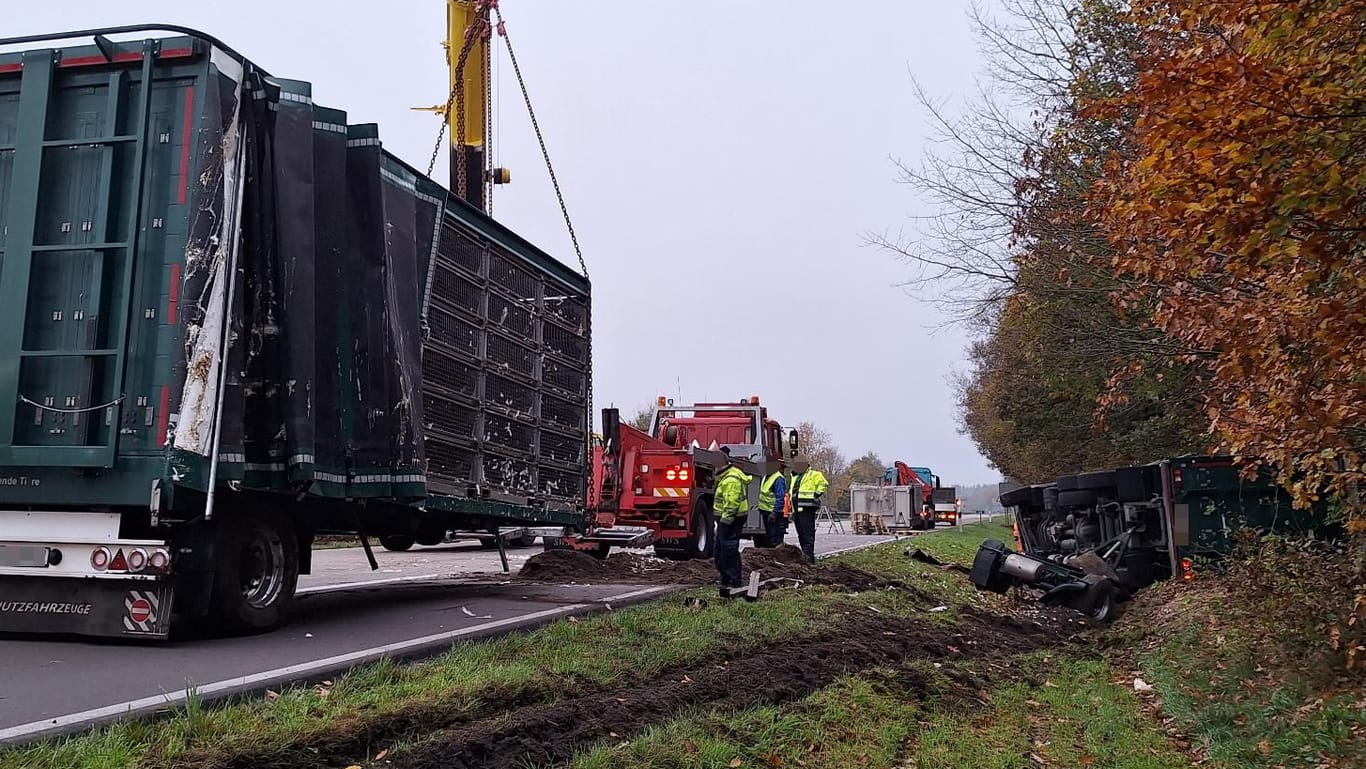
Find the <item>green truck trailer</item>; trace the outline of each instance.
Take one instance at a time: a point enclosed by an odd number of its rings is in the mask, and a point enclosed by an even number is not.
[[[349,124],[346,113],[312,103],[309,83],[274,77],[208,35],[187,29],[133,27],[0,40],[0,435],[0,631],[166,638],[173,620],[233,632],[270,629],[283,619],[316,533],[354,532],[395,541],[440,542],[450,530],[497,532],[508,526],[582,527],[588,438],[590,285],[586,280],[384,150],[375,124]]]

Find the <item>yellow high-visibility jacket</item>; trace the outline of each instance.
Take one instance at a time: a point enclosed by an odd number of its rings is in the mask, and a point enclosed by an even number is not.
[[[727,467],[716,479],[714,510],[721,522],[729,523],[748,512],[749,506],[747,488],[753,478],[735,466]]]
[[[817,496],[825,494],[828,489],[829,484],[823,473],[813,468],[801,474],[793,476],[789,493],[794,508],[809,507],[815,504]]]

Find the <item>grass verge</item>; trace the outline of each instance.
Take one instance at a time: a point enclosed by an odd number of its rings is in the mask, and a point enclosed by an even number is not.
[[[558,692],[583,687],[607,688],[646,677],[664,668],[698,661],[720,648],[755,647],[774,640],[788,640],[821,631],[844,609],[870,607],[880,612],[938,619],[915,594],[899,591],[874,591],[853,596],[827,587],[777,591],[756,603],[710,601],[700,610],[679,597],[574,621],[564,621],[489,641],[460,644],[438,658],[405,666],[387,661],[354,669],[326,686],[290,688],[260,700],[206,707],[196,701],[157,720],[123,722],[82,735],[0,753],[0,769],[103,769],[189,765],[237,755],[268,755],[339,734],[375,730],[383,741],[403,742],[462,713],[475,715],[521,700],[556,697]],[[893,579],[925,579],[928,587],[950,585],[946,575],[905,558],[902,545],[889,542],[878,554],[850,553],[838,559]],[[948,541],[958,532],[942,532],[945,556],[952,551]],[[711,597],[709,591],[695,591],[687,595]]]
[[[833,627],[849,611],[875,612],[931,624],[956,624],[968,606],[1007,613],[1013,608],[1008,598],[974,593],[961,576],[905,557],[916,546],[947,562],[968,563],[982,538],[1009,539],[1009,525],[997,523],[941,531],[838,556],[837,561],[917,589],[850,592],[838,586],[775,591],[756,603],[722,602],[701,590],[608,614],[555,624],[489,641],[461,644],[439,658],[406,666],[387,661],[355,669],[326,686],[291,689],[249,702],[217,706],[193,704],[157,720],[120,723],[82,736],[0,753],[0,769],[88,769],[278,765],[314,745],[339,745],[359,763],[370,763],[383,751],[400,756],[436,731],[484,719],[523,706],[557,702],[574,695],[638,686],[657,674],[754,649],[801,642]],[[844,677],[799,700],[730,712],[723,709],[673,714],[644,732],[628,734],[578,756],[578,766],[730,766],[737,757],[742,765],[887,766],[903,758],[911,766],[1027,766],[1030,754],[1104,766],[1165,768],[1169,762],[1128,763],[1130,754],[1163,750],[1137,712],[1133,692],[1109,683],[1116,675],[1102,661],[1067,658],[1051,662],[1064,673],[1032,680],[1050,667],[1046,660],[994,673],[968,689],[953,686],[974,673],[971,661],[935,664],[932,650],[896,670],[881,667]],[[1097,712],[1105,716],[1098,726],[1086,718]]]
[[[1152,700],[1198,759],[1223,766],[1331,769],[1366,766],[1366,678],[1359,661],[1362,629],[1340,620],[1358,593],[1355,565],[1348,553],[1318,544],[1269,539],[1247,540],[1239,557],[1223,572],[1209,571],[1193,583],[1164,585],[1143,595],[1115,643],[1131,649],[1134,666],[1153,688]]]
[[[779,707],[756,708],[737,713],[720,711],[689,714],[635,738],[585,751],[571,764],[576,769],[606,769],[623,765],[645,769],[800,766],[812,769],[897,766],[921,769],[1017,769],[1027,766],[1124,769],[1176,769],[1190,764],[1147,716],[1134,693],[1109,684],[1112,671],[1103,660],[1082,660],[1059,666],[1057,658],[1042,654],[1017,660],[1013,669],[982,671],[960,662],[945,667],[918,660],[894,670],[874,670],[836,682],[804,700]],[[984,681],[1009,682],[983,691]]]

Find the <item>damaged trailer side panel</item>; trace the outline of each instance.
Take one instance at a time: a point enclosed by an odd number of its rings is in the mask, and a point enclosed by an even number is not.
[[[81,32],[84,44],[60,47],[27,38],[24,51],[0,41],[0,321],[9,332],[0,336],[0,545],[42,539],[16,518],[112,530],[80,537],[167,543],[188,554],[178,567],[182,593],[193,572],[213,572],[216,521],[267,516],[301,546],[301,570],[314,532],[351,530],[432,538],[449,529],[493,530],[508,524],[582,525],[588,434],[590,288],[588,281],[384,150],[377,125],[350,123],[346,112],[314,104],[309,83],[274,77],[202,33],[117,41]],[[54,574],[0,563],[0,583]]]

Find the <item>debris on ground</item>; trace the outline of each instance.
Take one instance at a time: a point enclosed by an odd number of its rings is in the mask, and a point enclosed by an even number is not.
[[[919,562],[934,566],[945,571],[954,571],[966,574],[971,570],[967,567],[956,563],[949,563],[942,561],[933,555],[919,548],[913,550],[909,549],[905,553],[911,558]]]
[[[717,582],[716,568],[712,559],[681,561],[664,560],[644,553],[620,552],[601,560],[583,552],[570,550],[552,550],[530,557],[520,571],[517,578],[528,581],[553,582],[703,585]],[[787,544],[772,548],[748,548],[741,552],[742,568],[745,574],[758,570],[764,579],[788,579],[810,584],[836,585],[855,591],[892,586],[891,582],[859,569],[840,563],[807,564],[801,549]]]

